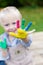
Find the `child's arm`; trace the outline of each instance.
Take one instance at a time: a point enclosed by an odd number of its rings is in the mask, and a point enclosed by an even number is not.
[[[32,33],[36,31],[34,28],[33,30],[28,32],[28,34],[26,38],[22,39],[25,43],[28,43],[31,39],[32,41],[32,36],[30,36]]]
[[[32,35],[28,35],[27,38],[23,39],[22,38],[21,44],[26,47],[29,47],[31,45],[32,41]]]
[[[26,43],[30,42],[29,41],[29,39],[25,38],[26,39],[21,39]]]

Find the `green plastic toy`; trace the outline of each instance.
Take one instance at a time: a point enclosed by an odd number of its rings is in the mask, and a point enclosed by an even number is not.
[[[0,40],[0,47],[3,49],[7,49],[7,43],[5,38],[4,41]]]

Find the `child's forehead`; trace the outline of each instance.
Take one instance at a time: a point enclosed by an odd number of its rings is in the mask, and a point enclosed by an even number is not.
[[[15,22],[18,20],[21,20],[19,16],[11,15],[6,15],[6,17],[5,15],[3,19],[2,17],[2,24],[10,23]]]

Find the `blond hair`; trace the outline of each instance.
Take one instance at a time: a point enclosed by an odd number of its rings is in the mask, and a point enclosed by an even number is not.
[[[2,20],[6,17],[8,17],[9,18],[11,14],[13,16],[11,17],[16,17],[17,19],[17,17],[21,20],[22,19],[22,15],[21,14],[17,8],[12,6],[8,6],[10,7],[3,8],[0,12],[0,24]]]

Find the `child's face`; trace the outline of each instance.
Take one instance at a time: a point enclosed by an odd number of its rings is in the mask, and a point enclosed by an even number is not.
[[[21,19],[17,18],[11,16],[7,18],[5,16],[5,20],[4,18],[2,24],[4,29],[5,29],[6,32],[16,32],[17,30],[17,26],[15,25],[17,25],[16,21]]]

